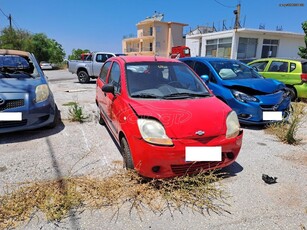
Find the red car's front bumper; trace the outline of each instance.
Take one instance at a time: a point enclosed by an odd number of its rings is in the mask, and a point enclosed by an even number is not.
[[[234,138],[226,139],[225,136],[220,136],[212,138],[206,138],[194,140],[192,139],[173,139],[174,146],[159,146],[150,144],[141,139],[136,138],[138,137],[131,137],[129,143],[135,168],[142,176],[153,178],[163,178],[179,176],[189,173],[194,173],[200,170],[208,170],[226,167],[235,161],[239,153],[242,143],[243,131],[241,130],[238,136]],[[222,161],[216,162],[185,162],[185,146],[222,146]]]

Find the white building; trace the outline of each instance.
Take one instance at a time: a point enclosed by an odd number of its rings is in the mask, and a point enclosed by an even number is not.
[[[298,46],[305,46],[304,39],[305,34],[294,33],[282,31],[274,31],[255,29],[251,29],[243,28],[213,32],[209,30],[199,29],[199,28],[186,35],[186,46],[190,47],[191,51],[191,56],[201,56],[224,57],[234,59],[248,59],[270,57],[285,57],[298,58]]]

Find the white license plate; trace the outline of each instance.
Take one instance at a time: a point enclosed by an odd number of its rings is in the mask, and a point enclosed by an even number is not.
[[[20,112],[0,112],[0,121],[21,121],[22,119],[22,113]]]
[[[222,159],[222,151],[221,146],[213,147],[209,146],[211,147],[186,147],[185,150],[185,161],[190,162],[190,161],[194,162],[195,161],[221,161]]]
[[[283,120],[282,119],[282,112],[280,111],[273,111],[267,112],[269,111],[264,111],[263,114],[263,120],[279,121]]]

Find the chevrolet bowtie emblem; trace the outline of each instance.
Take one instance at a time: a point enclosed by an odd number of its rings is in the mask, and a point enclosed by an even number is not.
[[[201,130],[200,130],[195,133],[195,134],[200,136],[204,135],[205,132]]]

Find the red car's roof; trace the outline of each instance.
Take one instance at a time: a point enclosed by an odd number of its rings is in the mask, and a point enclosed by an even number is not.
[[[178,60],[164,57],[156,56],[121,56],[117,57],[113,57],[109,59],[121,59],[125,61],[126,63],[139,62],[153,62],[157,61],[162,62],[179,62]]]

